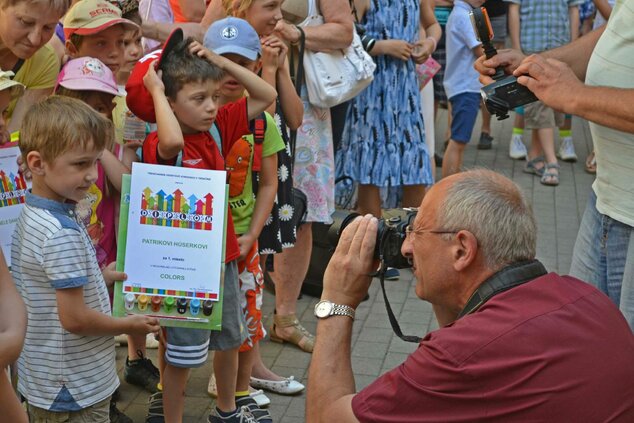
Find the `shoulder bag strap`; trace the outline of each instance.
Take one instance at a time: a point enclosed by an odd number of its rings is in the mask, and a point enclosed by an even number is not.
[[[294,52],[291,53],[289,66],[290,64],[291,77],[293,81],[297,95],[301,98],[301,91],[304,80],[304,63],[305,41],[305,34],[303,30],[299,25],[297,27],[300,33],[299,52],[297,60],[297,70],[295,74]],[[290,139],[289,139],[291,154],[291,160],[290,173],[292,176],[295,160],[295,150],[297,134],[297,130],[290,131]]]

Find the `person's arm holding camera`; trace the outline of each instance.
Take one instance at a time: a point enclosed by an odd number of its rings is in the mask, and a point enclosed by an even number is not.
[[[599,39],[605,29],[605,25],[579,38],[573,42],[558,48],[540,53],[539,55],[543,57],[558,60],[567,64],[580,80],[585,80],[585,75],[590,57]],[[480,81],[483,85],[487,85],[493,82],[491,76],[495,74],[495,69],[501,65],[507,74],[512,74],[518,67],[526,57],[522,52],[516,49],[499,50],[497,55],[489,59],[485,57],[481,57],[475,62],[474,67],[480,74]]]
[[[351,339],[353,320],[347,316],[335,315],[318,320],[316,342],[309,370],[306,412],[307,422],[356,422],[351,403],[356,391],[351,362]],[[349,306],[355,310],[367,293],[371,280],[370,272],[377,267],[373,265],[374,250],[377,234],[378,220],[370,215],[354,220],[343,232],[339,242],[325,272],[322,299],[338,304]]]
[[[580,81],[567,64],[558,60],[533,54],[521,63],[514,73],[518,78],[519,83],[528,87],[538,98],[551,107],[566,113],[575,115],[600,125],[627,132],[634,133],[634,116],[631,112],[631,106],[634,102],[634,89],[626,89],[601,86],[589,86]]]

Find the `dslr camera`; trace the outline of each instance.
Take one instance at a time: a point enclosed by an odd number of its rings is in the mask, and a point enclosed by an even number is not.
[[[417,213],[417,208],[404,208],[400,209],[392,209],[384,211],[384,217],[379,220],[377,235],[374,254],[374,258],[381,260],[384,268],[391,267],[399,269],[411,268],[412,266],[409,260],[401,254],[401,248],[407,234],[406,228],[414,223],[413,222]],[[361,216],[357,213],[352,213],[345,215],[339,215],[336,213],[334,217],[334,221],[329,229],[328,238],[332,247],[336,247],[342,232],[356,217]]]
[[[493,78],[495,82],[486,86],[481,89],[481,94],[488,110],[492,114],[496,116],[499,121],[509,117],[508,111],[538,100],[534,94],[526,87],[517,83],[517,78],[511,75],[505,75],[503,68],[496,68],[496,72]],[[482,7],[473,9],[470,13],[471,20],[477,39],[481,42],[487,58],[488,59],[496,55],[497,51],[491,41],[493,37],[493,33],[491,25],[486,9]]]

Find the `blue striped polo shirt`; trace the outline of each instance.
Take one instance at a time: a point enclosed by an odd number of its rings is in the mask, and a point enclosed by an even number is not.
[[[109,297],[102,274],[97,262],[94,248],[84,226],[75,214],[75,205],[58,202],[27,193],[25,205],[18,220],[12,242],[12,273],[17,287],[26,305],[28,316],[28,324],[24,347],[18,362],[18,390],[33,406],[52,411],[77,411],[95,404],[111,396],[119,384],[115,366],[114,338],[110,336],[86,336],[70,333],[61,326],[57,309],[56,290],[82,287],[85,305],[102,313],[110,315]]]

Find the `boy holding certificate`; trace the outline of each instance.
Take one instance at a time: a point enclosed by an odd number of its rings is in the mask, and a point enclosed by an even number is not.
[[[110,398],[119,384],[115,366],[114,334],[143,334],[159,331],[158,319],[138,314],[119,319],[111,317],[106,281],[125,278],[125,274],[99,268],[91,239],[76,212],[76,203],[83,199],[97,177],[97,162],[112,134],[112,124],[84,103],[75,99],[54,96],[30,107],[23,121],[19,145],[26,164],[32,175],[32,190],[26,196],[26,202],[16,226],[12,244],[12,273],[19,292],[26,305],[29,322],[23,350],[18,362],[19,392],[27,398],[30,419],[35,422],[69,420],[105,423],[109,421]]]
[[[228,149],[232,142],[250,133],[248,122],[259,114],[275,100],[276,91],[251,72],[228,60],[210,52],[198,43],[182,39],[182,31],[176,30],[169,38],[161,55],[151,54],[140,60],[133,71],[126,88],[128,106],[135,115],[147,121],[156,121],[158,130],[148,135],[143,145],[143,162],[213,170],[225,170],[225,163],[214,139],[209,131],[214,121],[222,139]],[[166,327],[165,364],[161,370],[163,393],[155,394],[150,404],[150,411],[147,421],[163,421],[162,410],[166,422],[181,422],[183,413],[185,387],[190,368],[200,367],[206,361],[208,348],[215,350],[214,369],[218,379],[218,395],[216,407],[209,417],[209,422],[255,422],[253,416],[242,407],[237,408],[235,399],[238,364],[238,350],[246,336],[246,326],[240,305],[237,262],[240,252],[230,213],[227,222],[227,230],[222,325],[222,331],[212,331],[211,340],[208,331]],[[219,107],[220,83],[226,72],[246,87],[251,95],[241,101]],[[150,60],[152,56],[159,60]]]

